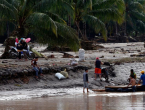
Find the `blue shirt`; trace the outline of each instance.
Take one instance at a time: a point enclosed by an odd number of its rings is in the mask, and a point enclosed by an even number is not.
[[[145,74],[142,74],[140,78],[140,80],[144,81],[143,82],[142,85],[145,85]]]

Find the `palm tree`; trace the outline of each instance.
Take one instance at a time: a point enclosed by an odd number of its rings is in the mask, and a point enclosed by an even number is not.
[[[72,8],[72,11],[70,7],[69,9],[71,10],[70,12],[74,11],[74,12],[73,16],[71,16],[74,21],[75,25],[77,26],[78,30],[81,35],[83,39],[87,39],[83,34],[80,28],[79,23],[81,22],[85,22],[90,27],[97,33],[101,32],[105,40],[107,40],[107,31],[105,26],[105,22],[106,23],[111,20],[118,22],[120,25],[123,21],[123,17],[122,17],[124,9],[125,9],[124,2],[123,0],[64,0],[68,3],[69,3]]]
[[[58,4],[59,4],[63,1],[53,0],[0,0],[0,24],[0,29],[1,33],[5,33],[6,27],[7,25],[5,24],[10,23],[8,24],[12,25],[13,30],[11,34],[9,35],[13,36],[17,36],[19,38],[26,36],[29,32],[30,33],[34,35],[38,38],[38,42],[45,44],[54,45],[67,46],[74,50],[77,50],[79,47],[79,40],[77,36],[77,32],[73,29],[69,27],[63,19],[53,11],[59,9]]]
[[[136,34],[134,35],[137,36],[137,33],[140,32],[144,32],[145,30],[145,12],[144,14],[145,10],[144,8],[145,2],[145,0],[124,0],[125,2],[126,9],[125,10],[125,14],[124,12],[125,16],[124,31],[124,36],[128,35],[127,34],[128,32],[128,34],[133,32],[134,30]]]

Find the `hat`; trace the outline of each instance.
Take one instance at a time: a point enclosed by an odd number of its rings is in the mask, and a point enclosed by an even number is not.
[[[98,58],[100,57],[96,57],[96,60],[100,59]]]
[[[143,74],[145,72],[143,71],[139,72]]]

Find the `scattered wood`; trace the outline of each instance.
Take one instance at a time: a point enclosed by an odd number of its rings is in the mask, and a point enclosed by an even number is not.
[[[64,52],[63,58],[74,58],[74,56],[70,54]]]
[[[48,57],[44,55],[41,53],[40,53],[42,57],[44,57],[47,61],[48,59]]]
[[[50,56],[47,57],[49,58],[55,58],[55,56],[54,55],[50,55]]]

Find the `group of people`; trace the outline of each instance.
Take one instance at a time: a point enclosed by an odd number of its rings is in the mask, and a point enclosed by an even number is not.
[[[140,76],[140,79],[137,84],[136,83],[136,78],[137,78],[135,73],[133,69],[131,69],[130,72],[130,78],[128,79],[129,83],[127,87],[128,89],[129,85],[131,85],[133,93],[134,92],[136,91],[136,85],[138,86],[138,84],[140,84],[142,80],[142,87],[141,85],[143,91],[145,91],[145,71],[143,71],[139,72],[143,75]],[[101,70],[102,72],[101,67],[101,65],[104,63],[100,61],[98,57],[97,56],[95,63],[95,80],[96,80],[98,74],[101,82],[102,81],[101,76]],[[88,74],[88,69],[85,69],[85,72],[83,74],[83,81],[84,83],[83,92],[85,92],[85,87],[87,90],[87,92],[89,92],[88,89],[88,83],[89,83],[88,79],[88,75],[87,72]]]
[[[27,58],[26,53],[28,49],[28,44],[27,46],[26,39],[25,38],[21,38],[19,41],[17,37],[16,39],[15,43],[15,47],[16,47],[19,54],[18,56],[19,60],[21,60],[21,56],[22,52],[23,52],[25,60],[27,61]]]
[[[101,65],[104,63],[100,61],[99,58],[100,57],[97,57],[95,63],[95,81],[97,77],[97,75],[98,75],[100,79],[100,81],[102,81],[101,76],[102,70],[101,69]],[[83,76],[84,86],[83,91],[85,94],[85,87],[87,90],[87,92],[89,92],[88,89],[88,82],[89,84],[88,80],[88,76],[87,72],[88,74],[88,70],[86,67],[84,74],[83,72]]]
[[[138,84],[140,84],[142,80],[142,90],[145,91],[145,72],[143,71],[139,72],[143,75],[141,75],[139,80],[137,84],[136,83],[136,75],[133,69],[132,68],[130,72],[132,72],[130,74],[129,83],[127,87],[129,87],[130,84],[132,87],[133,92],[137,91],[136,90],[136,84],[138,87]]]
[[[22,52],[23,52],[25,60],[27,61],[27,57],[26,52],[29,51],[28,48],[27,42],[31,41],[30,40],[30,38],[26,39],[25,38],[21,38],[19,41],[17,37],[16,39],[15,43],[15,47],[16,47],[19,54],[18,58],[20,59],[18,60],[21,60],[21,56]],[[35,57],[31,62],[31,64],[34,71],[35,69],[36,75],[36,79],[38,79],[39,74],[38,76],[39,72],[41,76],[43,76],[42,71],[42,69],[37,65],[38,57]]]

